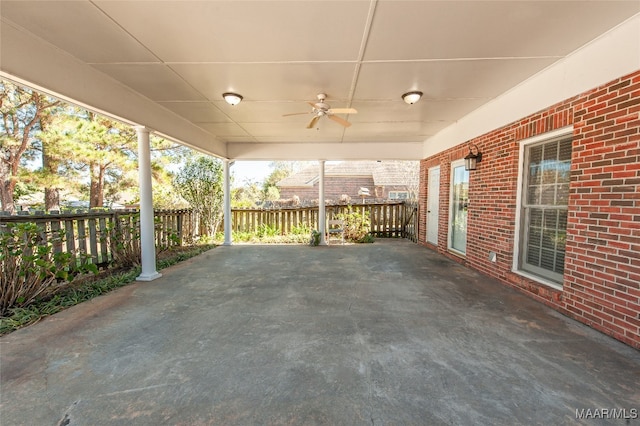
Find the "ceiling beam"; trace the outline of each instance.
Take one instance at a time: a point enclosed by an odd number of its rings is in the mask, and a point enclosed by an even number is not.
[[[352,143],[306,142],[304,143],[238,143],[230,144],[228,148],[228,154],[230,158],[240,160],[368,160],[420,160],[422,156],[422,142],[362,142]]]

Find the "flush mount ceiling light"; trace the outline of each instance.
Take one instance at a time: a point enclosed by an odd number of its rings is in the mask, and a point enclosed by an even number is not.
[[[243,97],[240,95],[235,93],[229,92],[227,92],[222,94],[222,96],[227,103],[233,106],[238,104],[242,101]]]
[[[423,94],[421,91],[411,91],[402,95],[402,99],[408,104],[413,104],[419,101],[421,98]]]

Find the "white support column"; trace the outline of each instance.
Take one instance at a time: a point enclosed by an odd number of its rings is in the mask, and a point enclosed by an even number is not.
[[[325,202],[324,186],[325,174],[325,161],[321,160],[319,163],[319,213],[318,217],[320,238],[319,245],[327,245],[325,238],[326,215]]]
[[[229,159],[223,159],[223,175],[224,183],[223,181],[224,197],[224,245],[227,246],[232,245],[231,208],[231,203],[230,172],[230,168],[232,164]]]
[[[138,164],[140,196],[140,230],[142,270],[140,275],[135,279],[139,281],[151,281],[162,276],[156,269],[155,237],[154,232],[154,216],[152,196],[152,186],[149,133],[149,129],[142,126],[135,126],[138,142]]]

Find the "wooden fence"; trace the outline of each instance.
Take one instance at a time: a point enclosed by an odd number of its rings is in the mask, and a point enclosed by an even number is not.
[[[0,232],[5,232],[7,224],[34,223],[39,227],[39,243],[43,245],[51,244],[54,253],[64,252],[73,253],[78,259],[79,263],[90,262],[97,265],[105,265],[112,261],[119,247],[127,246],[128,250],[139,251],[139,210],[115,210],[113,211],[95,211],[74,213],[48,214],[41,212],[36,214],[0,215]],[[154,216],[156,246],[162,249],[191,242],[196,235],[196,218],[190,209],[183,210],[156,210]]]
[[[56,214],[45,214],[41,211],[36,214],[0,215],[0,232],[5,232],[9,223],[35,223],[39,228],[39,241],[43,244],[51,244],[55,253],[64,252],[73,253],[77,258],[79,263],[90,262],[97,265],[105,265],[113,261],[118,254],[117,250],[123,247],[130,252],[139,251],[139,210],[114,210]],[[417,241],[417,205],[401,202],[375,204],[326,206],[326,215],[328,220],[339,214],[347,212],[349,208],[368,213],[371,223],[370,233],[376,237],[383,238],[399,237]],[[294,228],[318,229],[318,206],[274,209],[232,209],[232,229],[236,232],[258,233],[261,227],[267,226],[282,235],[294,232]],[[198,218],[190,209],[182,210],[158,210],[154,212],[156,246],[161,250],[173,246],[191,243],[198,235]]]
[[[417,241],[417,203],[411,203],[399,202],[395,203],[358,204],[350,206],[342,205],[326,206],[326,216],[328,220],[341,213],[345,213],[350,209],[368,214],[371,222],[370,233],[376,237],[385,238],[399,237]],[[283,235],[290,233],[296,228],[318,229],[318,206],[311,207],[296,207],[273,209],[232,209],[232,230],[238,232],[257,233],[261,227],[268,227]]]

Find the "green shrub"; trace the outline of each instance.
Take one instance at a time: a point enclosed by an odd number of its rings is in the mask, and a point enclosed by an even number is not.
[[[38,297],[51,294],[59,282],[66,281],[75,264],[75,259],[72,254],[64,252],[54,253],[53,244],[62,243],[64,235],[63,231],[58,232],[46,242],[42,236],[45,231],[34,223],[19,223],[17,224],[7,224],[0,234],[0,298],[0,315],[4,314],[9,308],[26,306]]]
[[[372,243],[376,240],[375,239],[371,233],[367,233],[360,242],[361,243]]]
[[[309,244],[312,246],[318,246],[320,242],[320,238],[321,234],[319,231],[315,230],[314,229],[311,233]]]
[[[347,212],[336,215],[336,218],[344,221],[344,232],[345,240],[358,243],[365,242],[373,242],[373,237],[369,235],[370,223],[369,213],[360,209],[349,206]]]
[[[264,244],[304,244],[308,242],[308,235],[302,235],[286,234],[285,235],[265,236],[256,241]]]
[[[235,242],[250,242],[256,236],[254,233],[248,232],[233,231],[232,236],[232,240]],[[221,241],[224,240],[224,235],[221,236]]]
[[[224,234],[222,233],[218,233],[220,234],[216,234],[216,237],[207,235],[201,235],[195,238],[194,244],[198,245],[199,246],[214,245],[216,242],[225,240],[224,239]],[[217,238],[218,235],[220,235],[220,239],[218,241]]]
[[[291,230],[290,234],[297,235],[304,235],[306,236],[310,234],[311,230],[306,224],[300,224],[302,225],[292,227]]]
[[[257,235],[259,238],[268,237],[272,237],[280,234],[280,233],[277,227],[266,224],[260,224],[257,231]]]
[[[112,262],[119,267],[127,267],[141,265],[140,227],[139,223],[140,219],[139,213],[128,214],[117,215],[114,221],[107,228],[110,241],[112,257]]]

